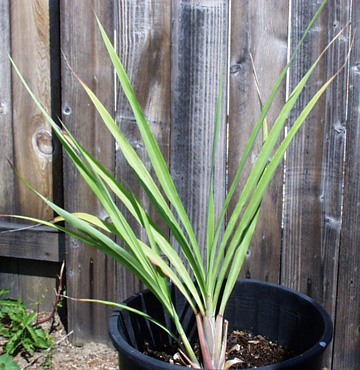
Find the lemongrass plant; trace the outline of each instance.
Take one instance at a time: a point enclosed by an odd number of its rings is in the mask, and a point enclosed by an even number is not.
[[[82,213],[69,213],[34,190],[58,215],[52,222],[26,218],[52,227],[69,234],[106,253],[122,264],[138,277],[153,293],[165,308],[174,322],[177,333],[171,332],[146,314],[122,305],[118,305],[144,316],[156,323],[169,333],[177,342],[191,368],[228,369],[234,362],[226,362],[225,355],[228,323],[224,318],[224,311],[238,276],[255,229],[263,196],[290,143],[316,103],[335,77],[331,77],[316,93],[303,109],[280,144],[276,145],[280,137],[289,114],[324,52],[320,55],[289,96],[271,129],[265,138],[260,152],[233,211],[225,224],[225,216],[238,184],[243,168],[258,135],[266,121],[266,116],[277,92],[303,41],[326,4],[326,0],[320,6],[290,60],[282,72],[265,104],[249,139],[233,182],[230,187],[219,217],[215,220],[215,211],[213,181],[214,160],[221,116],[221,86],[218,100],[214,133],[214,140],[210,183],[208,198],[206,258],[202,258],[198,241],[161,152],[137,100],[122,64],[101,24],[98,19],[99,28],[118,78],[133,111],[137,125],[158,181],[158,185],[116,123],[95,94],[79,79],[120,149],[157,211],[168,226],[180,249],[179,254],[153,221],[134,193],[122,184],[77,141],[65,127],[59,128],[34,95],[22,77],[14,63],[14,67],[31,96],[47,119],[67,153],[108,214],[111,221],[105,221],[93,215]],[[197,358],[174,307],[168,287],[169,280],[176,285],[191,307],[195,315],[202,355],[201,360]],[[147,241],[140,240],[131,227],[127,219],[117,205],[119,199],[137,222],[146,231]],[[122,240],[121,244],[116,243],[109,233]],[[59,221],[65,221],[73,228],[64,227]],[[161,254],[167,257],[169,264],[164,261]],[[185,266],[185,259],[189,267],[190,273]]]

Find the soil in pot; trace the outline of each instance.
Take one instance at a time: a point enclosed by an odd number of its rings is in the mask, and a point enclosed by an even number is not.
[[[255,335],[248,331],[238,331],[236,330],[228,335],[227,352],[227,360],[238,359],[242,361],[232,366],[231,369],[246,369],[255,368],[281,362],[291,358],[293,354],[291,350],[279,345],[276,343],[260,335]],[[165,345],[161,348],[152,349],[148,346],[144,352],[144,354],[165,362],[182,366],[186,366],[186,364],[178,351],[177,344],[175,343],[171,346]],[[198,356],[200,352],[198,343],[194,345]]]

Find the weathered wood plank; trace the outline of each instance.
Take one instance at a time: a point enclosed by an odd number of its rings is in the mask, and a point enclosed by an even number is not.
[[[9,157],[22,175],[38,190],[49,198],[53,198],[53,183],[52,179],[53,151],[50,127],[32,102],[18,78],[13,73],[12,84],[8,84],[5,80],[9,78],[8,62],[2,60],[4,68],[2,88],[7,89],[11,86],[12,101],[4,102],[5,114],[3,143],[2,148],[4,156],[1,165],[1,179],[6,179],[6,183],[1,183],[1,192],[6,198],[1,201],[1,212],[12,214],[22,214],[49,219],[52,215],[52,211],[37,197],[24,186],[19,179],[15,178],[11,168],[6,162],[5,157]],[[10,51],[14,59],[35,93],[46,108],[50,111],[50,33],[49,29],[50,23],[49,17],[50,7],[49,0],[27,2],[23,1],[12,1],[8,9],[6,1],[1,3],[1,8],[2,26],[2,40],[11,40],[11,44],[1,49],[5,54]],[[53,260],[58,259],[56,252],[58,245],[57,237],[45,240],[41,234],[4,233],[0,235],[1,255],[15,255],[19,257],[33,257]],[[27,260],[12,260],[11,266],[18,269],[16,274],[9,275],[6,271],[2,271],[0,278],[1,284],[5,284],[9,279],[14,280],[16,288],[15,294],[25,294],[24,299],[38,295],[40,284],[44,291],[54,291],[57,269],[53,271],[52,278],[46,278],[39,284],[41,277],[33,275],[26,276],[22,272],[24,265],[28,271],[33,268],[35,272],[39,275],[38,265]],[[52,309],[45,300],[41,309]],[[49,248],[45,243],[51,243]],[[2,264],[7,260],[2,258]],[[7,168],[2,167],[6,163]],[[37,241],[40,245],[37,249]],[[11,188],[11,193],[7,190]]]
[[[360,284],[359,280],[360,262],[360,252],[359,248],[360,238],[359,226],[360,218],[360,144],[359,140],[360,136],[360,72],[359,68],[360,52],[360,39],[356,36],[349,65],[349,80],[348,91],[349,95],[347,119],[339,121],[340,133],[346,136],[346,152],[343,211],[340,248],[338,255],[333,256],[339,259],[339,270],[336,301],[336,319],[334,347],[334,355],[332,369],[347,370],[354,370],[359,368],[360,360]],[[343,10],[352,14],[352,25],[360,23],[360,3],[348,1],[337,11]]]
[[[14,173],[11,167],[5,159],[6,158],[13,162],[14,158],[13,153],[12,111],[11,82],[11,68],[9,59],[7,53],[11,50],[10,41],[10,1],[2,1],[0,4],[0,63],[1,67],[0,82],[0,114],[1,136],[1,147],[0,151],[1,155],[0,166],[0,213],[13,213],[15,205],[14,198],[15,194],[13,190],[15,181],[14,177]]]
[[[12,163],[14,161],[13,144],[12,119],[11,73],[11,66],[7,54],[11,50],[10,39],[10,1],[2,1],[0,4],[0,64],[1,68],[0,81],[0,113],[1,135],[1,147],[0,151],[1,155],[0,166],[0,214],[14,213],[15,209],[15,194],[14,190],[15,182],[14,173],[5,158],[7,157]],[[0,286],[3,288],[7,287],[13,291],[18,288],[18,275],[14,276],[5,272],[3,268],[0,267]],[[0,266],[4,259],[0,258]],[[11,263],[16,264],[16,262]]]
[[[266,101],[279,75],[286,64],[288,28],[288,1],[268,0],[249,1],[235,0],[232,5],[230,72],[229,149],[228,167],[229,171],[229,187],[233,180],[250,134],[260,114],[260,108],[250,55],[252,55],[259,82],[263,103]],[[282,172],[280,168],[263,200],[261,213],[252,243],[243,267],[242,275],[263,280],[279,282],[281,245],[282,189]],[[279,92],[272,108],[267,117],[269,128],[273,124],[285,99],[285,84]],[[255,162],[258,153],[261,147],[262,134],[260,132],[257,143],[245,169],[243,175],[247,175]],[[237,200],[247,177],[243,176],[234,199]],[[235,200],[231,208],[235,207]]]
[[[137,0],[138,1],[121,0],[118,2],[117,17],[118,53],[128,74],[136,95],[167,163],[169,162],[170,108],[171,99],[170,90],[170,77],[171,57],[170,53],[171,1]],[[151,174],[155,176],[149,159],[147,155],[131,109],[122,90],[118,88],[117,93],[116,120],[122,131],[132,144],[139,156],[144,162]],[[165,235],[168,234],[168,230],[140,186],[139,181],[127,164],[119,148],[116,150],[116,171],[118,178],[124,181],[125,185],[133,190],[156,224],[160,226]],[[139,282],[129,273],[122,269],[120,278],[121,283],[117,288],[120,297],[124,298],[139,290]],[[146,241],[144,231],[129,218],[130,223],[139,237]],[[120,204],[120,208],[126,214]]]
[[[11,2],[11,48],[12,56],[32,90],[47,110],[51,112],[50,60],[49,0],[42,0],[30,1],[16,0]],[[48,198],[52,199],[53,195],[52,168],[52,159],[53,151],[51,130],[50,126],[30,98],[19,79],[14,75],[12,80],[13,98],[13,125],[14,147],[14,159],[16,168],[33,187]],[[52,217],[53,212],[36,195],[32,193],[16,178],[16,212],[21,214],[48,219]]]
[[[87,1],[64,1],[60,3],[61,29],[61,47],[71,67],[80,77],[99,97],[108,110],[113,113],[113,72],[110,66],[110,62],[97,25],[93,10]],[[114,144],[111,138],[85,92],[70,70],[66,62],[62,62],[62,113],[64,122],[77,139],[112,172],[114,168]],[[114,299],[112,292],[107,289],[108,279],[115,274],[112,268],[112,264],[104,254],[69,237],[66,245],[67,257],[67,274],[68,294],[73,297],[84,298],[93,298],[110,300]],[[104,324],[109,316],[112,309],[102,305],[68,302],[68,324],[70,330],[74,330],[72,340],[76,345],[91,340],[107,341],[107,328]],[[66,210],[89,212],[105,220],[107,216],[97,200],[67,156],[64,156],[64,202]],[[98,1],[92,2],[95,12],[100,19],[108,33],[112,38],[114,13],[113,2]]]
[[[50,312],[53,310],[56,296],[56,278],[59,273],[61,264],[48,261],[30,260],[6,257],[0,259],[0,270],[8,279],[2,279],[0,285],[1,288],[6,288],[10,289],[9,296],[16,298],[21,297],[22,301],[30,306],[28,307],[35,310],[39,309]],[[21,274],[23,281],[18,282],[17,278],[19,274]]]
[[[326,148],[326,137],[328,136],[329,124],[325,123],[324,100],[322,100],[317,107],[289,149],[287,156],[285,185],[286,193],[284,212],[284,241],[282,282],[319,298],[319,289],[323,282],[323,277],[319,276],[321,263],[324,262],[320,251],[322,247],[321,234],[323,224],[322,200],[324,188],[322,181],[326,177],[327,167],[326,158],[322,158],[322,150]],[[294,88],[301,77],[310,66],[326,43],[327,33],[327,26],[324,13],[316,26],[315,32],[311,33],[301,50],[290,74],[290,89]],[[309,8],[309,4],[302,1],[295,1],[293,8],[291,29],[292,41],[292,50],[294,49],[316,9],[315,3]],[[318,86],[326,80],[325,67],[325,58],[313,76],[304,94],[300,99],[290,117],[290,121],[294,120],[301,110],[305,103],[312,95]]]
[[[173,1],[172,10],[173,27],[172,32],[172,72],[171,81],[172,87],[171,118],[171,173],[192,224],[203,254],[205,256],[206,238],[208,194],[215,113],[220,76],[227,62],[228,5],[227,1],[179,1]],[[223,205],[225,194],[226,138],[226,79],[224,79],[223,110],[214,181],[215,201],[219,208]]]
[[[1,270],[0,279],[0,289],[10,289],[11,295],[16,297],[20,296],[18,266],[18,260],[10,258],[6,258],[0,257],[0,272]]]
[[[287,154],[285,186],[284,227],[282,277],[282,283],[299,290],[311,296],[324,306],[335,320],[335,307],[342,210],[342,189],[343,181],[347,86],[346,72],[342,72],[312,113]],[[290,76],[290,86],[293,87],[330,40],[349,21],[349,1],[330,1],[301,50]],[[340,68],[344,61],[348,46],[349,39],[346,34],[336,44],[334,48],[324,57],[307,86],[304,94],[290,119],[291,123],[304,104],[324,82]],[[293,5],[291,31],[293,49],[319,4],[310,4],[305,1],[295,1]],[[324,361],[324,365],[331,367],[331,349]]]
[[[23,258],[33,260],[37,260],[57,262],[62,262],[65,258],[65,249],[63,236],[55,230],[49,227],[39,226],[33,228],[26,224],[17,224],[0,222],[0,235],[1,241],[0,256],[18,258]]]
[[[51,97],[51,113],[53,120],[59,123],[59,117],[61,117],[61,70],[60,66],[61,60],[60,37],[60,2],[57,0],[49,0],[49,8],[50,12],[49,17],[49,24],[50,60]],[[58,205],[63,205],[63,181],[62,152],[62,148],[55,134],[53,136],[53,162],[52,166],[53,186],[53,201]]]

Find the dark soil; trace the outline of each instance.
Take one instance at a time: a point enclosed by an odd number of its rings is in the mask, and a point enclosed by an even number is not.
[[[227,359],[232,359],[236,358],[242,361],[230,368],[232,369],[246,369],[264,366],[284,361],[292,357],[291,351],[271,341],[260,335],[253,335],[252,333],[241,331],[234,331],[228,336]]]
[[[227,360],[237,359],[239,361],[230,368],[233,369],[247,369],[265,366],[283,361],[292,357],[292,352],[260,335],[255,335],[246,331],[234,331],[228,335],[227,352]],[[144,351],[145,354],[170,363],[185,366],[186,364],[174,345],[174,348],[166,347],[156,350],[148,348]],[[195,345],[197,355],[199,355],[198,345]]]

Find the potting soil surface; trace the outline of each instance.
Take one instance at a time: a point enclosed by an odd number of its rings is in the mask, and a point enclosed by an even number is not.
[[[246,331],[234,331],[228,335],[226,359],[236,362],[230,369],[246,369],[255,368],[268,365],[286,360],[292,356],[291,351],[271,341],[260,335],[255,335]],[[172,348],[166,347],[162,349],[152,350],[151,348],[147,348],[144,353],[155,358],[175,364],[184,366],[186,365],[182,357],[178,352],[176,347]],[[199,346],[195,345],[197,356],[199,352]]]

